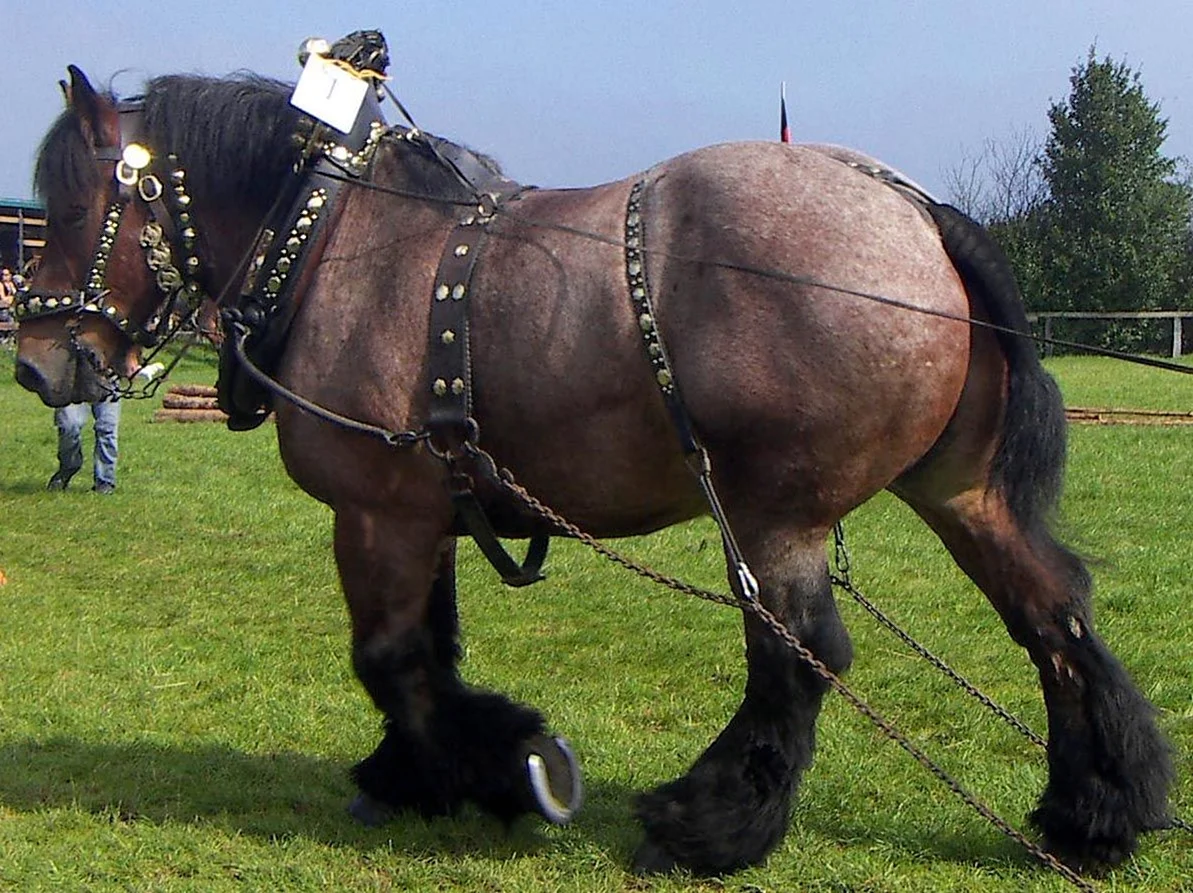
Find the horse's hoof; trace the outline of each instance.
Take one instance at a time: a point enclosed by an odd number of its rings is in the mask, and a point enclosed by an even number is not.
[[[583,790],[579,766],[573,753],[565,740],[559,737],[549,737],[545,735],[534,735],[525,742],[525,765],[528,779],[538,811],[548,822],[559,825],[568,824],[579,809],[583,799]]]
[[[349,814],[359,823],[370,828],[378,828],[390,822],[396,816],[396,811],[388,805],[367,794],[362,792],[355,797],[348,807]]]
[[[633,872],[638,875],[663,874],[672,872],[676,869],[678,864],[673,856],[661,846],[647,839],[638,848],[633,856],[632,865]]]

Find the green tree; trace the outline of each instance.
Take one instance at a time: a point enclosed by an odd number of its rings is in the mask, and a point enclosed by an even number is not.
[[[1122,62],[1096,58],[1092,47],[1085,62],[1073,68],[1069,100],[1052,104],[1048,115],[1052,129],[1039,162],[1049,195],[1032,227],[1040,240],[1038,292],[1030,296],[1035,310],[1129,311],[1190,306],[1188,264],[1191,191],[1188,180],[1179,176],[1180,162],[1160,154],[1168,126],[1157,105],[1146,98],[1139,75]]]

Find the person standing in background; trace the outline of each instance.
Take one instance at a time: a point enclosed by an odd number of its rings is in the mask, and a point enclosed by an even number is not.
[[[113,494],[116,488],[116,472],[118,452],[118,429],[120,414],[120,402],[113,397],[94,403],[76,403],[54,409],[54,419],[58,435],[58,468],[46,485],[49,491],[64,491],[72,478],[83,466],[82,431],[89,416],[93,417],[95,438],[93,462],[94,474],[93,491],[103,495]]]
[[[12,320],[12,310],[17,294],[17,285],[10,269],[4,267],[0,273],[0,321],[8,322]]]

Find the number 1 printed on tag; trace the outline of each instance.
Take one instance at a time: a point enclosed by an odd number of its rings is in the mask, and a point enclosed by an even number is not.
[[[290,100],[293,106],[345,134],[350,133],[368,90],[368,82],[316,55],[312,54],[305,65]]]

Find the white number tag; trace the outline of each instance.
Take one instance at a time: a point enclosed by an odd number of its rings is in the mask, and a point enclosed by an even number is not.
[[[305,65],[290,100],[292,105],[343,133],[350,133],[368,90],[368,82],[316,55],[312,54]]]

